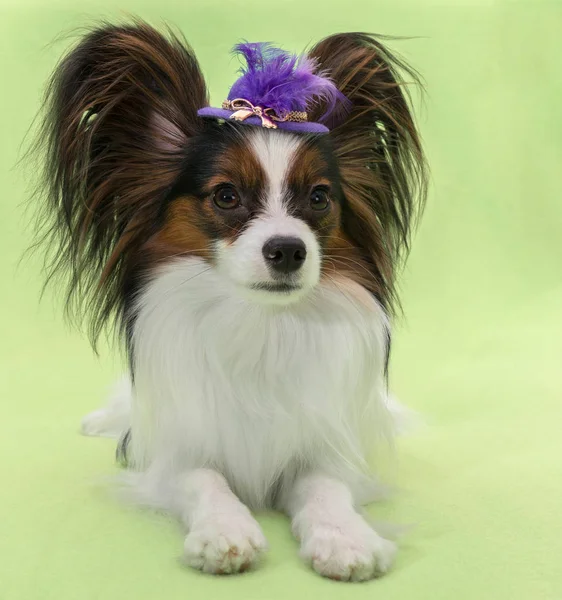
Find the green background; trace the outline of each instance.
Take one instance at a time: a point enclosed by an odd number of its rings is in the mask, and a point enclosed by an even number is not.
[[[293,1],[215,0],[89,2],[12,0],[0,8],[0,305],[0,600],[179,599],[192,598],[262,600],[289,598],[474,599],[562,599],[562,383],[561,173],[562,169],[562,8],[559,3],[390,1],[356,0]],[[349,29],[420,37],[392,44],[424,74],[429,94],[418,115],[433,173],[429,202],[402,285],[406,318],[397,323],[391,382],[401,400],[423,413],[426,425],[399,443],[394,466],[388,470],[398,494],[369,510],[377,520],[414,526],[405,537],[395,570],[383,580],[352,586],[323,580],[301,564],[285,518],[275,514],[258,515],[272,547],[261,570],[243,576],[215,578],[186,570],[179,561],[182,539],[180,528],[168,519],[123,508],[97,483],[113,471],[113,442],[82,438],[77,433],[80,416],[102,403],[106,388],[119,370],[119,357],[104,348],[97,360],[84,337],[63,324],[60,303],[49,294],[39,303],[41,279],[36,257],[16,265],[31,238],[23,204],[29,174],[14,166],[21,153],[20,145],[36,111],[42,86],[67,42],[49,45],[58,34],[102,16],[113,17],[132,12],[155,23],[166,20],[181,28],[198,53],[216,103],[222,99],[236,67],[227,50],[240,38],[275,41],[294,51],[327,34]]]

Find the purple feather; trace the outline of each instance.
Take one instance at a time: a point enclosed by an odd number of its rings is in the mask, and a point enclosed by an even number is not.
[[[255,106],[273,109],[281,119],[290,111],[308,111],[314,103],[325,102],[327,109],[320,121],[324,121],[339,103],[346,109],[350,102],[337,88],[331,80],[322,73],[316,73],[317,65],[316,61],[304,55],[298,56],[274,47],[269,43],[240,43],[233,48],[234,53],[243,56],[247,64],[240,69],[241,76],[233,85],[228,96],[230,100],[241,98],[248,100]]]

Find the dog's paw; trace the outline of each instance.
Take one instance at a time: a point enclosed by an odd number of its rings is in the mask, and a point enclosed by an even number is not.
[[[320,575],[336,580],[347,581],[363,581],[380,576],[387,572],[391,566],[397,550],[395,543],[380,536],[357,514],[357,518],[346,524],[334,524],[327,522],[311,526],[306,535],[302,540],[301,555]]]
[[[195,525],[185,539],[184,548],[184,556],[187,564],[206,573],[221,574],[231,574],[245,571],[254,566],[267,547],[267,542],[258,524],[250,514],[245,512],[230,514],[221,514],[220,516],[210,517]]]

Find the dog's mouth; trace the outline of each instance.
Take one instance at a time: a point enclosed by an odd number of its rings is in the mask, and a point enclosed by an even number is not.
[[[290,283],[284,282],[259,282],[261,283],[256,283],[251,286],[253,290],[270,292],[271,293],[285,294],[289,294],[293,292],[301,290],[302,288],[301,286]]]

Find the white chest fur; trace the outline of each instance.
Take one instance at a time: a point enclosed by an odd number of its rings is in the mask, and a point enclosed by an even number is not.
[[[201,260],[192,258],[178,261],[160,270],[146,286],[139,300],[133,338],[135,379],[132,419],[132,462],[140,470],[176,471],[201,466],[212,466],[223,473],[243,500],[253,506],[267,505],[274,485],[306,465],[337,474],[350,481],[362,469],[367,445],[387,427],[383,370],[388,321],[376,301],[342,281],[319,286],[310,296],[291,306],[259,306],[246,300]]]

